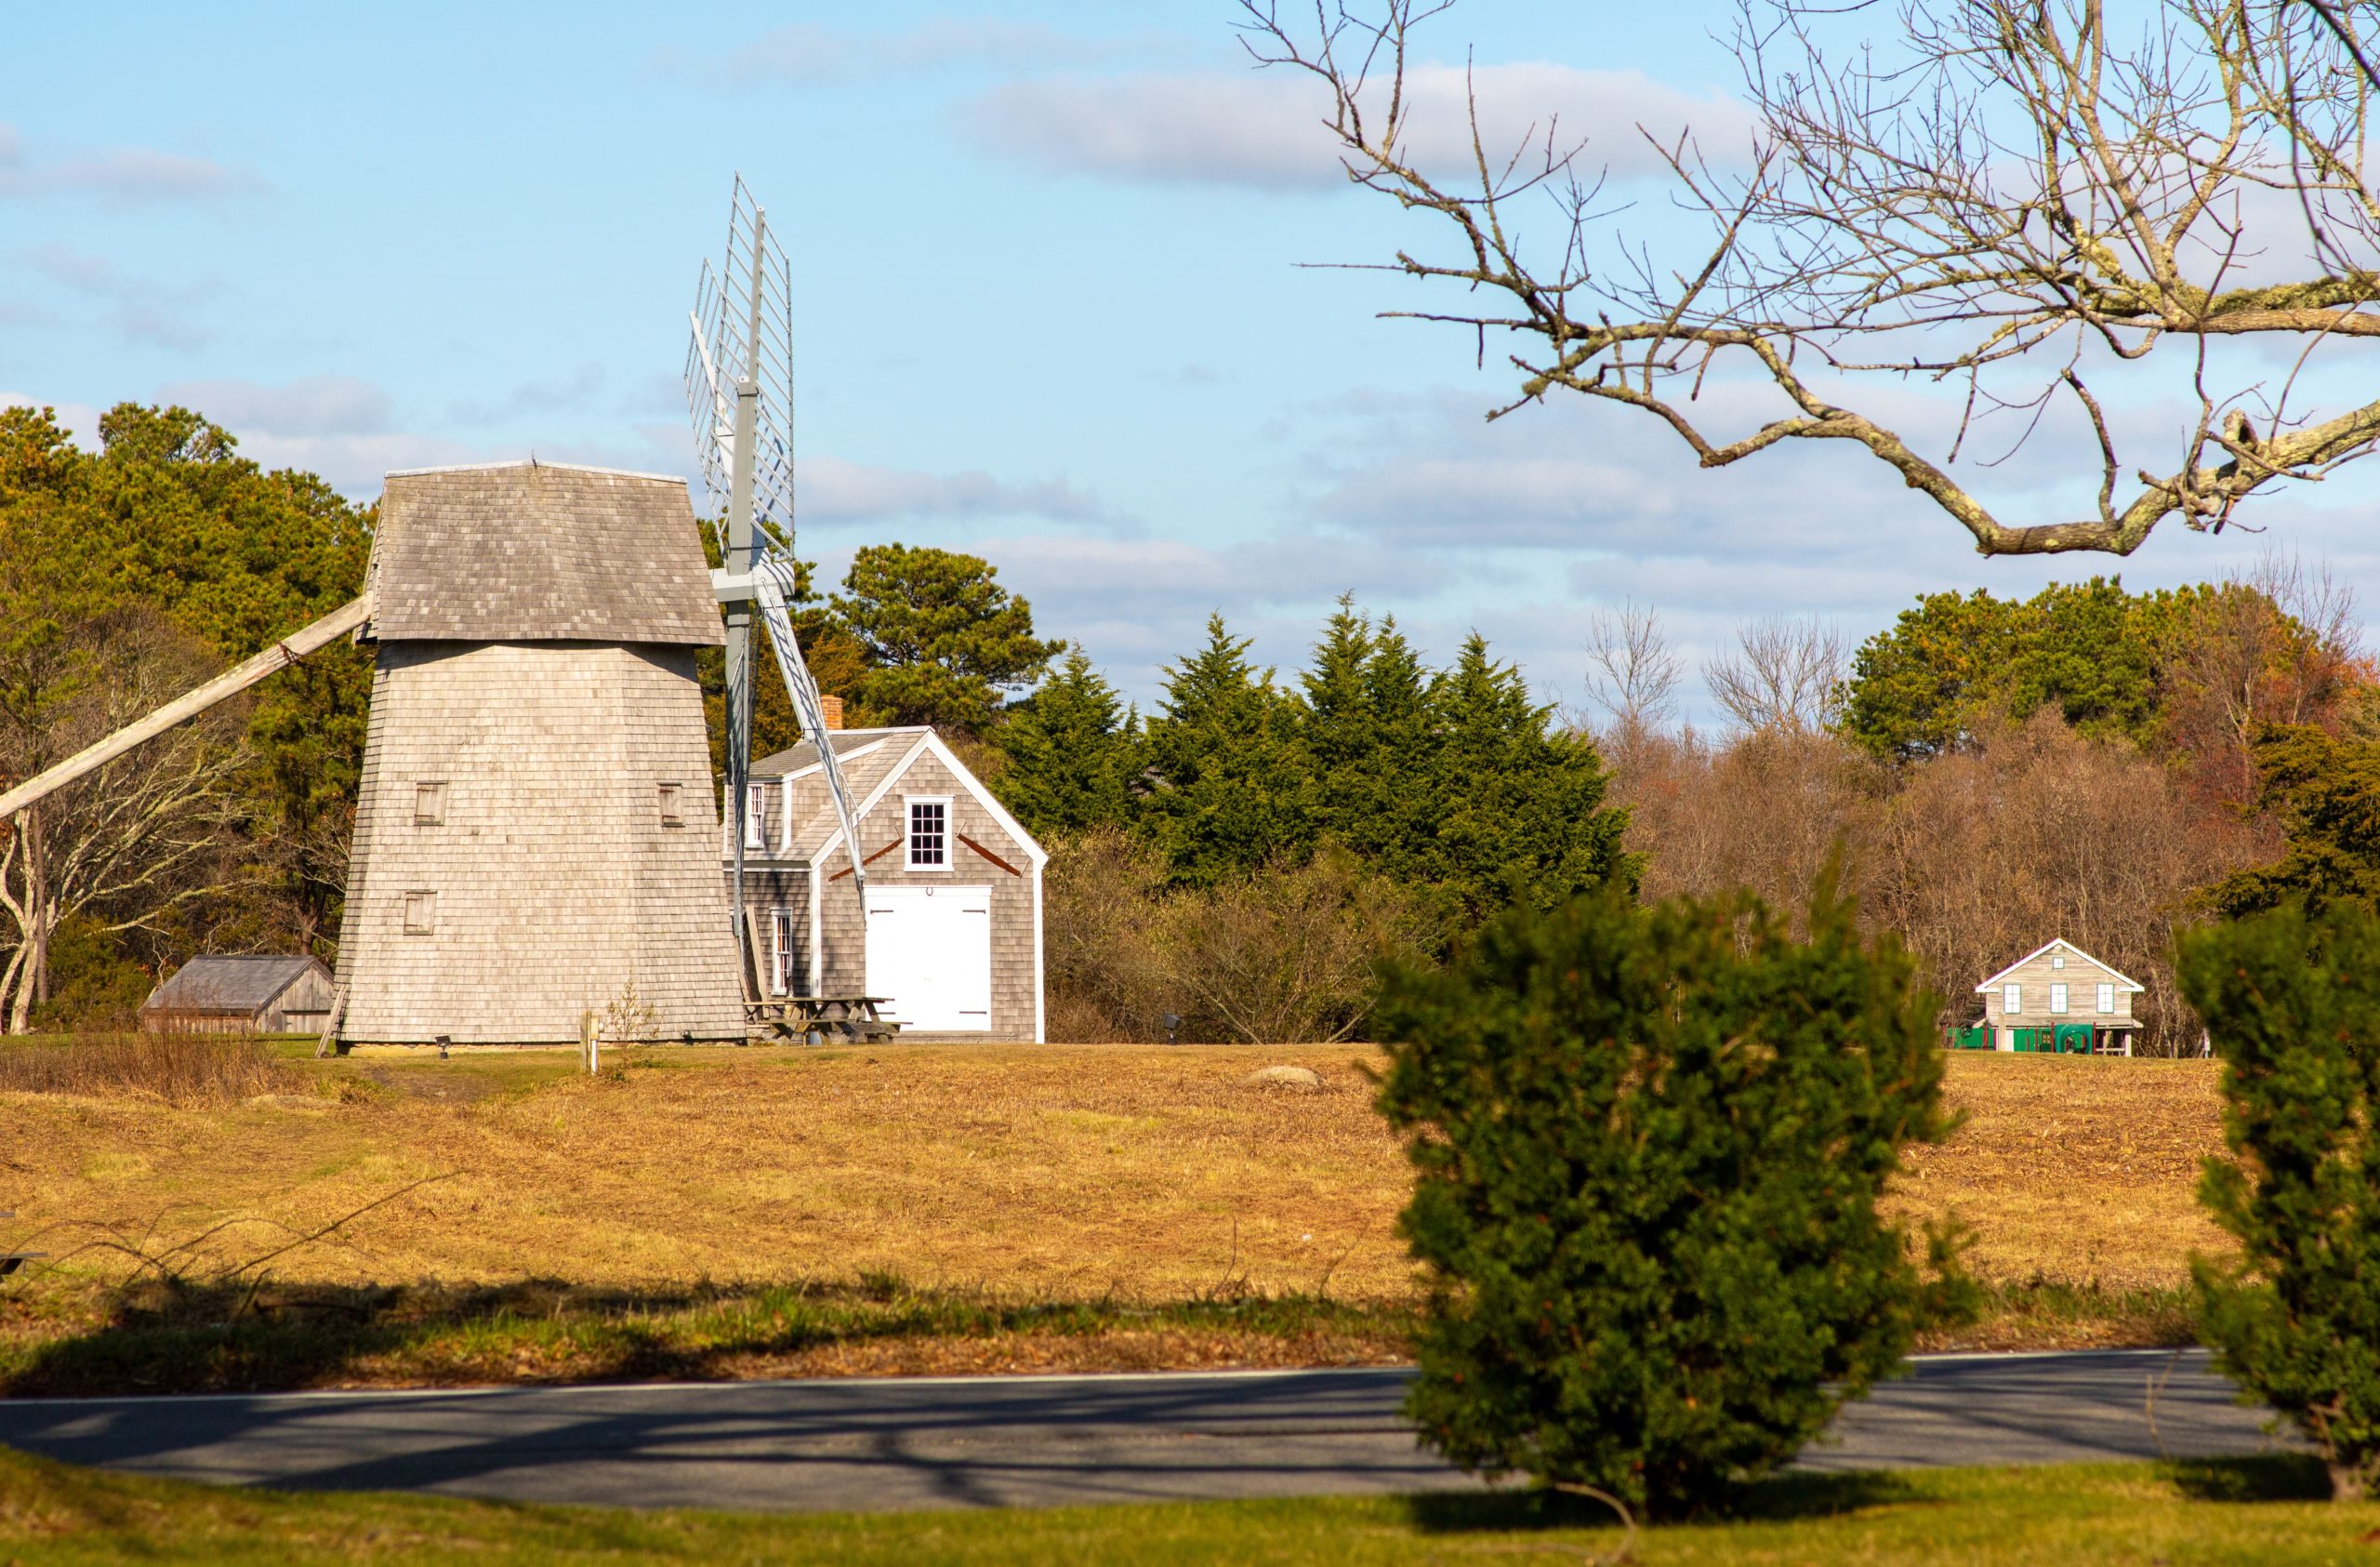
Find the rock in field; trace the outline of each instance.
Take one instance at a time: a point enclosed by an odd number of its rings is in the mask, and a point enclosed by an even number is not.
[[[1276,1065],[1261,1069],[1243,1079],[1243,1085],[1257,1087],[1276,1087],[1308,1093],[1320,1091],[1323,1085],[1320,1075],[1308,1068],[1286,1065]]]

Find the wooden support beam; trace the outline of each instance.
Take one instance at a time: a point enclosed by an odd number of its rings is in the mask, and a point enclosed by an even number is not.
[[[50,793],[202,712],[361,626],[370,616],[374,602],[369,591],[246,660],[235,668],[0,795],[0,820],[5,820]]]

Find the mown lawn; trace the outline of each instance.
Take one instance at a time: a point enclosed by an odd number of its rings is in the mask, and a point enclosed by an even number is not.
[[[1371,1105],[1365,1048],[884,1046],[624,1052],[590,1080],[568,1052],[373,1053],[318,1064],[292,1046],[290,1091],[182,1107],[136,1094],[0,1093],[0,1203],[19,1214],[0,1240],[52,1253],[52,1261],[0,1287],[0,1392],[425,1384],[526,1380],[1371,1363],[1397,1358],[1419,1295],[1395,1227],[1408,1170]],[[2212,1064],[1953,1056],[1950,1096],[1969,1119],[1950,1146],[1916,1151],[1894,1203],[1915,1215],[1957,1212],[1975,1228],[1974,1264],[1995,1295],[1987,1321],[1926,1347],[2042,1348],[2187,1342],[2186,1255],[2224,1244],[2191,1198],[2200,1162],[2219,1146]],[[1250,1070],[1277,1061],[1314,1067],[1326,1084],[1316,1095],[1246,1086]]]
[[[1309,1500],[1108,1507],[1061,1510],[764,1516],[527,1507],[389,1494],[300,1494],[224,1490],[113,1476],[0,1452],[0,1551],[24,1562],[457,1560],[489,1563],[588,1560],[1026,1563],[1100,1562],[1380,1563],[1608,1560],[1624,1541],[1618,1526],[1519,1496]],[[1630,1558],[1637,1563],[2018,1564],[2338,1563],[2370,1559],[2380,1537],[2380,1505],[2336,1506],[2322,1500],[2322,1473],[2308,1460],[2256,1459],[2205,1465],[1946,1470],[1901,1476],[1792,1477],[1759,1489],[1739,1520],[1643,1530]]]

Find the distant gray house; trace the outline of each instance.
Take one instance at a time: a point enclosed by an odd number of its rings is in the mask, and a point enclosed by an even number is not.
[[[731,910],[717,875],[715,797],[695,656],[724,639],[699,534],[682,479],[530,462],[394,472],[388,476],[368,573],[374,610],[357,637],[377,648],[340,945],[336,1036],[341,1043],[575,1043],[585,1020],[633,997],[631,1038],[742,1041],[745,1028]]]
[[[210,955],[192,959],[155,989],[139,1011],[142,1030],[155,1032],[307,1033],[320,1030],[331,1008],[334,990],[330,970],[311,956],[256,955]]]
[[[774,997],[890,998],[881,1015],[903,1025],[902,1038],[1025,1042],[1044,1040],[1042,881],[1047,854],[930,727],[829,731],[853,804],[868,894],[865,925],[851,883],[852,870],[815,745],[806,742],[751,765],[746,845],[745,911],[766,991]],[[721,828],[721,858],[733,857]]]

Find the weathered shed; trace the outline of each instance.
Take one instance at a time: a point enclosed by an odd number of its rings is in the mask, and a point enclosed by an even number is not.
[[[1048,855],[931,727],[908,726],[828,733],[853,799],[868,893],[865,923],[851,884],[852,869],[814,744],[807,742],[752,764],[746,844],[745,904],[766,992],[777,997],[890,998],[882,1016],[901,1023],[903,1038],[1031,1042],[1043,1040],[1042,874]]]
[[[205,955],[192,960],[153,989],[139,1013],[142,1029],[157,1032],[300,1033],[319,1031],[330,1012],[334,992],[331,972],[314,957],[284,955]]]
[[[730,903],[721,887],[707,737],[694,657],[723,635],[696,525],[682,479],[533,462],[392,472],[387,480],[369,574],[375,609],[358,638],[378,644],[341,938],[337,1037],[343,1042],[575,1042],[590,1012],[615,1038],[741,1040],[745,1032]]]
[[[2057,937],[1980,982],[1975,991],[1985,998],[1983,1017],[1966,1032],[1977,1047],[2013,1051],[2132,1055],[2134,1036],[2142,1025],[2133,1016],[2133,998],[2146,988],[2062,938]]]

